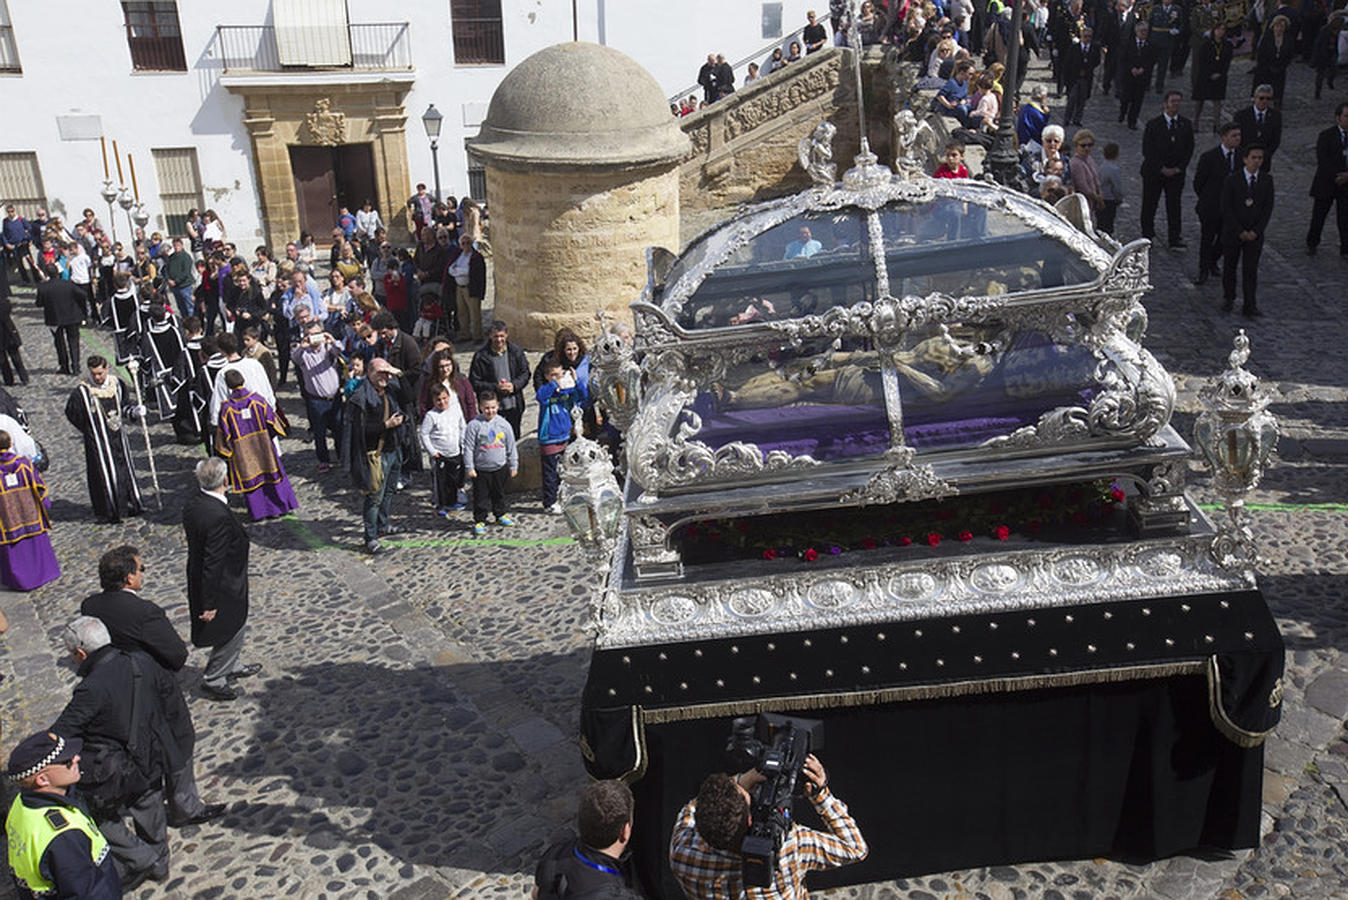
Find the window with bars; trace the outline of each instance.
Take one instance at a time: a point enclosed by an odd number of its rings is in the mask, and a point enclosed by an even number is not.
[[[503,25],[500,0],[451,0],[451,9],[455,62],[460,65],[475,64],[504,65]]]
[[[176,0],[124,0],[123,6],[128,44],[134,69],[138,71],[183,71],[187,69],[181,35]]]
[[[152,149],[159,190],[160,202],[164,217],[164,230],[171,235],[185,235],[188,210],[195,209],[200,210],[204,208],[196,148],[172,148],[168,149]]]
[[[7,5],[7,0],[0,0],[0,72],[11,73],[21,73],[22,69],[19,59],[12,23]]]
[[[20,215],[29,218],[34,217],[38,209],[47,205],[36,152],[5,152],[0,154],[0,204],[14,203]]]
[[[467,171],[468,179],[468,195],[481,204],[487,201],[487,184],[485,170],[483,165],[470,159]]]

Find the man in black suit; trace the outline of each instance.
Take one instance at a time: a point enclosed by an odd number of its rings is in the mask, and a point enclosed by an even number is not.
[[[1244,149],[1243,168],[1225,179],[1221,196],[1222,209],[1224,262],[1223,275],[1224,311],[1233,310],[1235,294],[1235,272],[1238,259],[1241,266],[1242,280],[1243,316],[1253,318],[1261,315],[1256,303],[1257,270],[1267,228],[1274,204],[1274,187],[1271,175],[1260,172],[1264,155],[1263,148],[1254,143]]]
[[[1126,119],[1130,129],[1137,130],[1137,121],[1149,82],[1152,69],[1156,62],[1154,49],[1148,39],[1149,25],[1144,21],[1137,21],[1134,25],[1134,34],[1132,38],[1121,41],[1117,60],[1118,93],[1120,104],[1118,120],[1121,124]]]
[[[1228,176],[1234,174],[1241,166],[1240,160],[1241,128],[1233,123],[1226,123],[1221,127],[1221,143],[1199,156],[1193,181],[1193,188],[1197,196],[1195,210],[1200,221],[1199,270],[1195,284],[1204,284],[1209,275],[1219,275],[1218,262],[1223,253],[1221,200],[1223,186]]]
[[[202,691],[209,699],[224,701],[234,700],[243,692],[230,682],[256,674],[262,668],[257,664],[243,664],[240,660],[249,605],[248,563],[249,541],[246,531],[229,508],[225,494],[226,464],[217,456],[197,463],[195,474],[199,488],[186,502],[183,512],[183,523],[188,544],[187,589],[191,623],[191,640],[195,646],[212,648],[203,672]]]
[[[1236,112],[1233,119],[1241,128],[1242,140],[1241,150],[1251,144],[1260,144],[1266,149],[1262,172],[1267,173],[1271,171],[1271,161],[1281,141],[1282,124],[1280,111],[1271,107],[1273,88],[1268,84],[1260,84],[1255,88],[1251,105]]]
[[[1185,171],[1194,151],[1193,123],[1179,114],[1182,97],[1179,91],[1168,91],[1165,97],[1162,114],[1148,121],[1143,134],[1141,175],[1143,184],[1141,215],[1141,230],[1144,238],[1155,239],[1154,221],[1161,193],[1165,192],[1168,226],[1168,247],[1173,250],[1186,249],[1181,234],[1181,205]]]
[[[1106,0],[1097,18],[1096,39],[1102,48],[1101,88],[1103,93],[1108,95],[1119,68],[1118,62],[1124,43],[1133,37],[1133,18],[1131,6],[1124,0]]]
[[[44,323],[51,329],[58,357],[59,371],[63,374],[76,374],[80,361],[80,326],[84,319],[84,298],[78,286],[67,280],[62,279],[56,264],[48,263],[42,268],[48,279],[37,286],[36,304],[43,308]]]
[[[1090,95],[1095,72],[1101,61],[1101,49],[1094,37],[1093,29],[1088,26],[1082,29],[1080,42],[1070,43],[1063,52],[1061,63],[1068,90],[1064,120],[1066,124],[1082,125],[1081,117]]]
[[[205,822],[224,814],[225,804],[207,805],[201,800],[196,786],[192,762],[195,734],[189,712],[174,674],[182,669],[188,657],[188,649],[160,606],[138,595],[143,586],[145,569],[136,546],[122,545],[105,552],[99,562],[99,578],[102,592],[87,597],[80,606],[81,614],[99,619],[107,628],[113,646],[120,650],[143,652],[156,661],[169,677],[162,682],[170,687],[162,698],[167,717],[184,757],[183,765],[166,773],[169,824],[177,827]]]
[[[1348,102],[1337,105],[1335,112],[1336,124],[1320,133],[1316,143],[1316,168],[1309,193],[1314,200],[1311,220],[1306,239],[1307,253],[1313,255],[1319,245],[1324,224],[1331,206],[1336,204],[1336,218],[1341,256],[1348,257]]]

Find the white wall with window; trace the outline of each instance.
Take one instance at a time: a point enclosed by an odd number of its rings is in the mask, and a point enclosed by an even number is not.
[[[34,216],[38,208],[48,206],[36,152],[0,152],[0,207],[13,203],[20,215],[30,219]]]
[[[470,171],[463,143],[477,133],[491,96],[510,68],[541,48],[578,37],[622,50],[651,71],[669,94],[694,83],[707,52],[723,52],[730,61],[766,51],[765,20],[789,34],[803,25],[807,8],[827,16],[827,0],[682,0],[575,0],[550,0],[424,0],[400,5],[381,0],[233,0],[225,5],[177,0],[0,0],[0,90],[7,122],[23,122],[23,128],[0,132],[0,153],[37,152],[49,208],[68,217],[87,206],[109,215],[99,195],[104,178],[99,136],[106,138],[112,180],[119,181],[111,145],[117,140],[123,168],[121,183],[132,186],[127,155],[135,157],[140,198],[146,203],[151,229],[167,230],[185,195],[151,149],[191,148],[195,151],[199,205],[216,209],[232,237],[244,245],[262,236],[256,175],[242,100],[220,84],[227,53],[217,26],[246,26],[253,37],[271,30],[269,65],[285,76],[333,85],[334,106],[340,108],[342,69],[305,70],[317,64],[380,68],[379,52],[396,33],[399,58],[382,64],[414,66],[416,80],[404,100],[409,180],[433,183],[431,152],[419,118],[432,102],[444,114],[439,156],[443,193],[459,196],[480,191],[480,178]],[[126,214],[116,209],[119,233],[125,229]],[[407,196],[387,198],[396,208]]]

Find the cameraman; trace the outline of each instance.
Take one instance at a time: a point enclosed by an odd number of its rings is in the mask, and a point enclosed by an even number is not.
[[[635,899],[639,896],[631,890],[631,879],[626,860],[626,849],[632,834],[634,798],[627,784],[614,780],[592,782],[583,793],[578,813],[579,840],[566,840],[548,848],[536,869],[532,900],[626,898]]]
[[[809,897],[803,883],[807,871],[825,869],[864,859],[869,850],[845,804],[830,793],[823,764],[812,754],[807,757],[802,769],[807,781],[806,794],[830,832],[820,832],[793,822],[783,839],[771,888],[743,887],[740,849],[750,823],[751,790],[765,777],[754,769],[734,777],[720,772],[704,780],[696,799],[685,805],[674,826],[669,855],[670,869],[690,900],[729,900],[733,898],[771,898],[777,900]]]

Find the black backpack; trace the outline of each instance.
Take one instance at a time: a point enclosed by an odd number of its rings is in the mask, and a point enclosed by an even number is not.
[[[639,896],[626,886],[622,877],[609,874],[593,868],[577,857],[578,842],[573,840],[559,843],[549,848],[536,868],[535,881],[539,888],[539,900],[604,900],[608,898],[621,898],[625,900],[638,900]]]

